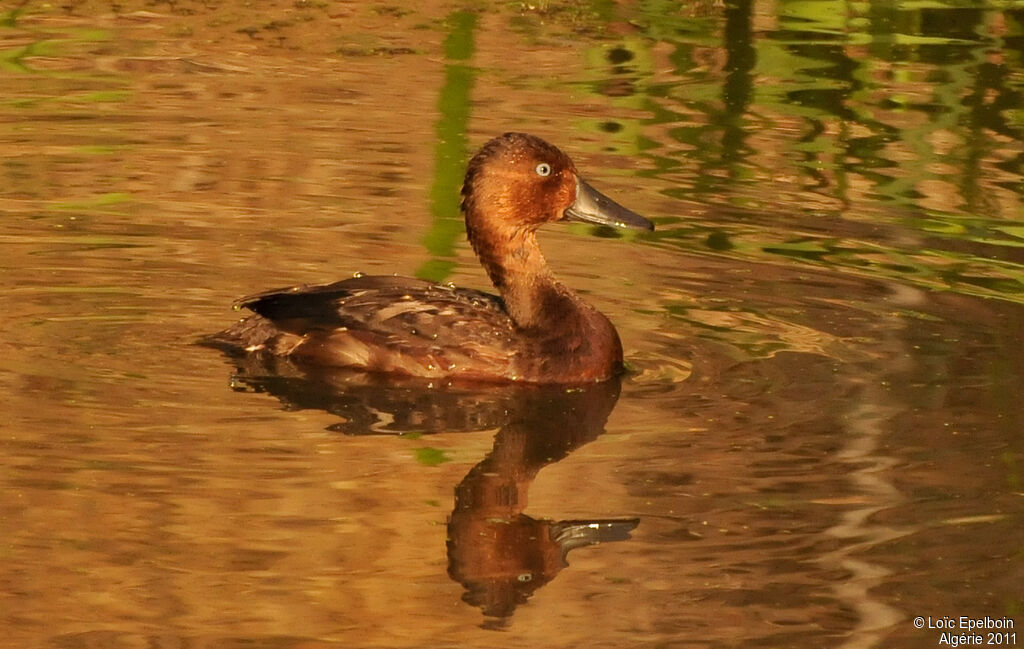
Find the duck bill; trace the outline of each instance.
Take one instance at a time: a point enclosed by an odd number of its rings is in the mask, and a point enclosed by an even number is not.
[[[576,201],[565,210],[563,219],[579,221],[609,226],[654,231],[654,224],[647,219],[620,205],[596,190],[587,183],[581,179],[577,178]]]

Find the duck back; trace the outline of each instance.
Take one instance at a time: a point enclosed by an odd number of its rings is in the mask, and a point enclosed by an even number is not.
[[[484,292],[401,277],[365,275],[325,285],[300,286],[271,290],[240,299],[235,306],[255,312],[229,329],[207,338],[205,342],[233,353],[260,352],[339,367],[357,367],[374,372],[393,373],[430,378],[456,376],[474,379],[514,379],[514,326],[500,298]]]

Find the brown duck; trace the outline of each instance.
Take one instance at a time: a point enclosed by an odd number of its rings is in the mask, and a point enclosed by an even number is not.
[[[469,241],[501,296],[414,279],[388,276],[361,276],[330,284],[273,290],[244,298],[236,304],[255,313],[206,341],[236,353],[256,353],[288,357],[302,362],[419,377],[542,383],[580,383],[606,380],[622,371],[622,346],[611,321],[554,278],[537,244],[536,231],[547,222],[570,220],[653,231],[652,223],[599,193],[581,178],[571,160],[556,147],[535,136],[508,132],[486,143],[469,163],[461,196]]]

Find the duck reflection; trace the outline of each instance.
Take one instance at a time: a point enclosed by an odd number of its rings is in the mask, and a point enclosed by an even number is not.
[[[471,470],[455,489],[455,506],[448,524],[449,575],[467,589],[463,599],[499,622],[507,619],[531,594],[554,578],[567,564],[566,555],[573,549],[598,543],[625,540],[637,525],[639,519],[570,520],[560,521],[534,518],[524,514],[530,485],[542,467],[561,460],[580,446],[599,436],[619,394],[619,382],[615,380],[571,389],[533,389],[522,391],[496,437],[492,452]]]
[[[489,619],[485,626],[502,626],[520,605],[568,565],[566,557],[572,549],[627,539],[640,520],[633,518],[558,521],[524,515],[531,482],[543,467],[559,461],[601,434],[620,393],[619,380],[576,386],[430,384],[421,379],[399,380],[327,368],[301,367],[283,358],[248,356],[235,358],[237,373],[231,378],[234,389],[270,393],[290,409],[322,409],[344,419],[330,428],[348,435],[465,432],[498,429],[491,452],[467,474],[455,489],[455,502],[447,527],[448,574],[465,588],[464,601],[480,609]]]

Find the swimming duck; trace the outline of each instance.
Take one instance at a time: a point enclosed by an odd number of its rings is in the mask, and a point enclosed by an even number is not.
[[[612,322],[553,277],[537,243],[536,230],[547,222],[570,220],[653,231],[653,223],[597,192],[580,177],[571,159],[548,142],[529,134],[507,133],[488,141],[469,162],[462,191],[462,207],[469,241],[501,297],[470,289],[393,276],[358,276],[331,284],[286,288],[259,293],[239,300],[235,305],[254,313],[206,341],[235,353],[270,354],[316,364],[419,377],[539,383],[581,383],[607,380],[622,371],[622,346]]]

